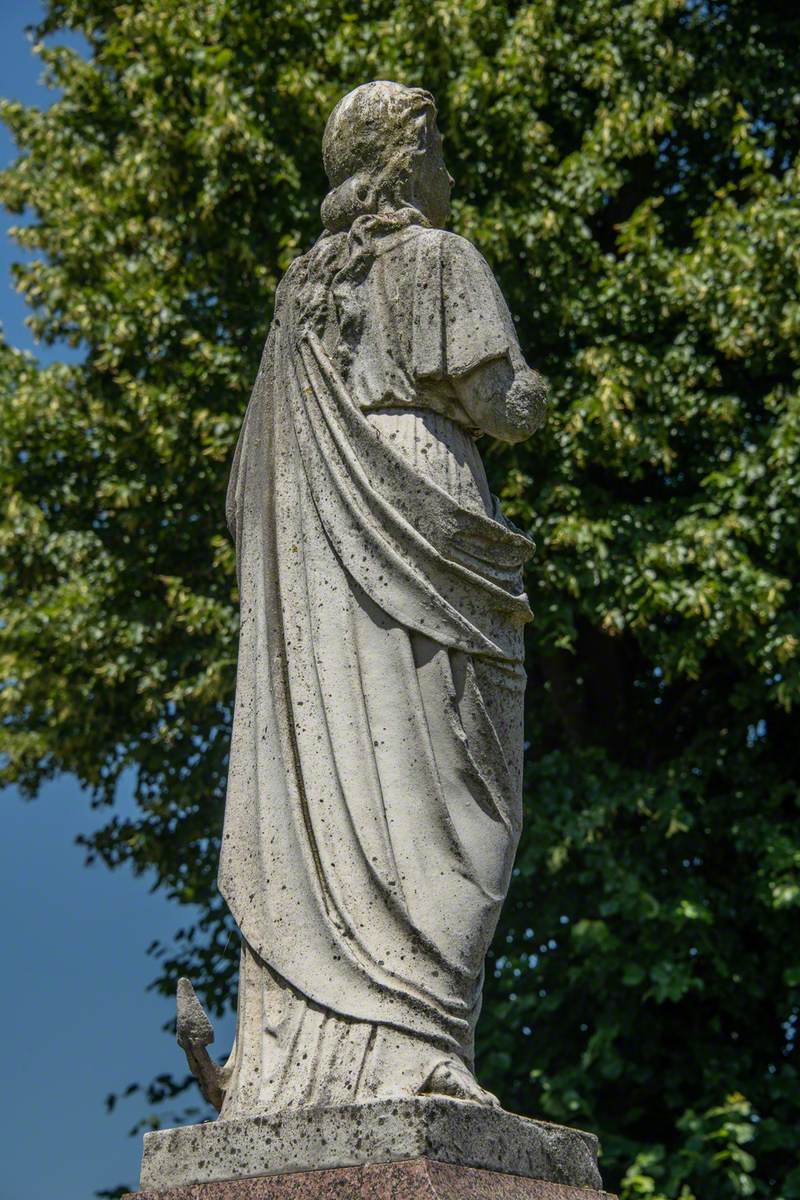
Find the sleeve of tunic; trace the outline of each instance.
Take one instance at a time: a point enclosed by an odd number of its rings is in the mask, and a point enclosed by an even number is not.
[[[419,237],[413,293],[413,366],[417,379],[434,381],[460,378],[485,363],[505,357],[512,361],[521,356],[511,316],[489,266],[476,248],[460,236],[442,230],[429,230]]]

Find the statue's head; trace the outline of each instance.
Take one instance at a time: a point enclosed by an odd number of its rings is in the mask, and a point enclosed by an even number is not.
[[[441,136],[436,125],[436,107],[429,92],[388,81],[375,81],[356,88],[339,101],[328,119],[323,139],[323,161],[332,188],[321,207],[323,225],[331,232],[346,230],[358,216],[414,207],[436,227],[443,227],[449,218],[452,181],[444,165]]]

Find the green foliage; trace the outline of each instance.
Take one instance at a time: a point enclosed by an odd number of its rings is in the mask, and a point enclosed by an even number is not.
[[[528,583],[536,616],[529,642],[527,821],[511,895],[492,955],[480,1047],[483,1079],[513,1108],[598,1130],[605,1146],[605,1180],[627,1200],[725,1200],[748,1195],[799,1200],[797,1025],[800,996],[800,854],[796,709],[800,687],[800,617],[796,600],[800,475],[800,134],[796,69],[800,16],[786,0],[532,0],[373,0],[357,7],[321,0],[263,6],[249,0],[51,0],[40,37],[68,28],[86,36],[89,57],[50,47],[40,51],[61,98],[46,113],[7,102],[1,111],[22,152],[0,181],[0,198],[31,221],[17,236],[37,257],[16,272],[40,337],[81,346],[81,363],[43,368],[3,347],[0,362],[2,524],[0,528],[0,703],[4,776],[33,795],[48,775],[70,770],[111,806],[121,771],[135,770],[138,817],[115,817],[87,843],[90,856],[155,872],[159,887],[202,913],[172,947],[157,947],[164,990],[185,970],[217,1011],[228,1003],[235,966],[226,916],[213,890],[236,652],[235,575],[222,517],[227,468],[282,270],[315,238],[324,185],[318,148],[325,114],[347,87],[376,76],[423,84],[435,92],[457,187],[454,226],[479,244],[501,277],[530,360],[552,379],[554,402],[549,428],[529,445],[485,447],[495,488],[539,543]],[[162,1079],[151,1098],[172,1097],[180,1087]]]

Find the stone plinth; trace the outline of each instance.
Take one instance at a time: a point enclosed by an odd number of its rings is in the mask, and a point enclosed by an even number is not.
[[[165,1190],[148,1190],[128,1196],[125,1200],[616,1200],[607,1193],[601,1191],[421,1158],[414,1160],[317,1170],[193,1185]]]
[[[269,1116],[225,1120],[149,1133],[144,1138],[141,1185],[145,1195],[188,1186],[274,1175],[413,1160],[427,1160],[586,1189],[598,1189],[602,1186],[597,1166],[598,1140],[591,1134],[517,1116],[498,1109],[446,1098],[430,1096],[333,1107],[291,1110]]]

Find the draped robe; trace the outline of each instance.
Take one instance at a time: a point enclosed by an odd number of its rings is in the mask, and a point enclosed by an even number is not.
[[[260,1110],[422,1092],[438,1063],[471,1064],[486,954],[507,889],[520,827],[524,623],[531,617],[520,574],[531,543],[504,519],[493,497],[450,380],[499,355],[519,353],[508,313],[484,261],[463,239],[415,224],[386,228],[375,220],[329,248],[361,265],[319,282],[314,273],[325,246],[293,264],[279,289],[275,315],[237,448],[229,491],[229,521],[236,541],[241,611],[238,676],[219,882],[243,938],[236,1044],[225,1072],[224,1118]],[[381,384],[379,334],[386,359]]]

